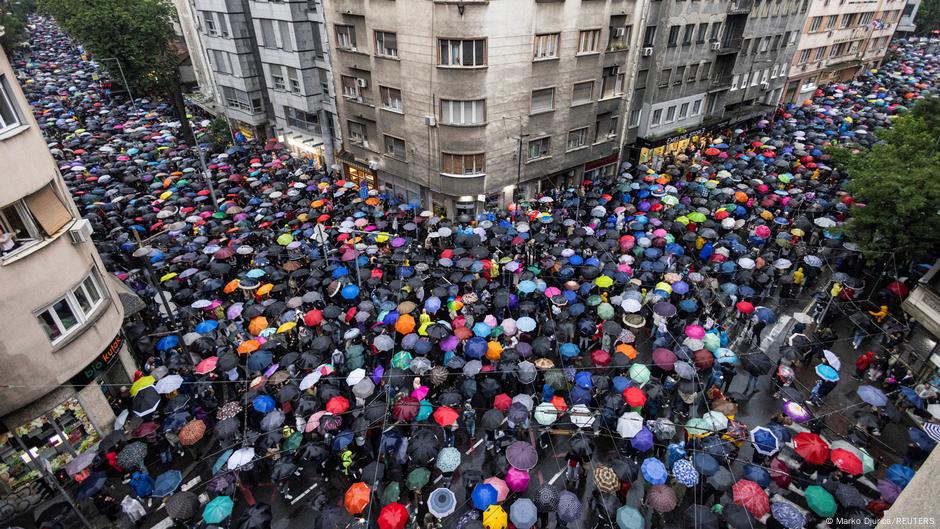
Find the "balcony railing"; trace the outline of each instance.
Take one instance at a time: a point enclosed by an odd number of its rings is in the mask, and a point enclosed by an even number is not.
[[[743,37],[737,37],[733,38],[724,39],[721,43],[720,47],[716,51],[719,55],[739,52],[743,43]]]
[[[731,15],[740,14],[748,14],[752,7],[752,0],[735,0],[729,3],[727,13]]]

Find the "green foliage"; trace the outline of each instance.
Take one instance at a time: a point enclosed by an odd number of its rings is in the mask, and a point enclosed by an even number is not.
[[[926,33],[935,30],[940,29],[940,0],[922,0],[915,19],[915,23],[917,26],[917,33]]]
[[[97,59],[116,58],[120,60],[125,76],[135,93],[153,95],[170,91],[177,78],[176,70],[179,58],[171,44],[176,39],[172,26],[176,11],[167,0],[38,0],[40,10],[54,17],[64,30],[83,44]],[[119,78],[113,61],[103,61],[102,65],[112,71],[113,77]]]
[[[231,135],[230,130],[226,122],[224,117],[218,116],[211,120],[206,133],[206,139],[202,141],[210,143],[210,150],[215,151],[220,151],[225,149],[231,142]]]
[[[0,24],[4,29],[4,34],[0,39],[0,45],[9,52],[20,40],[25,26],[27,16],[35,10],[36,5],[34,0],[17,0],[14,2],[7,3],[0,8]]]
[[[899,259],[906,260],[922,256],[934,256],[940,253],[940,147],[940,99],[932,98],[918,103],[908,112],[896,119],[890,129],[878,130],[877,135],[883,141],[869,150],[855,154],[844,148],[832,150],[836,162],[847,170],[850,177],[849,190],[858,202],[866,206],[852,208],[848,231],[862,246],[869,259],[880,259],[884,252],[895,252]]]

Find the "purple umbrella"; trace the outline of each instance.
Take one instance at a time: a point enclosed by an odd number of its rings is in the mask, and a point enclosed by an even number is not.
[[[674,316],[677,312],[676,307],[670,303],[666,302],[658,302],[653,305],[653,312],[658,315],[666,318]]]
[[[676,355],[671,350],[663,348],[657,348],[652,353],[653,362],[660,368],[664,370],[671,371],[674,369],[674,365],[677,359]]]
[[[370,375],[370,379],[376,386],[380,383],[384,375],[385,369],[381,364],[375,367]]]
[[[883,500],[889,503],[894,503],[901,491],[900,487],[892,481],[885,479],[879,479],[877,483],[877,488]]]
[[[533,445],[524,441],[516,441],[509,446],[506,450],[506,458],[510,465],[516,468],[524,470],[531,470],[538,464],[538,455]]]
[[[451,335],[446,337],[440,342],[440,346],[443,351],[451,352],[456,350],[459,344],[459,338],[453,335]]]
[[[235,303],[229,307],[226,311],[226,317],[230,320],[234,320],[238,318],[241,314],[243,310],[243,303]]]
[[[505,481],[510,491],[519,493],[527,490],[530,480],[530,475],[527,471],[512,467],[508,470],[505,477]]]
[[[654,441],[652,432],[644,426],[630,441],[633,448],[641,452],[649,451],[653,447]]]
[[[799,423],[805,422],[811,418],[811,412],[803,406],[790,400],[789,402],[784,403],[783,409],[785,414],[796,422]]]
[[[672,284],[673,293],[681,295],[687,294],[689,291],[689,286],[686,282],[682,281],[677,282]]]

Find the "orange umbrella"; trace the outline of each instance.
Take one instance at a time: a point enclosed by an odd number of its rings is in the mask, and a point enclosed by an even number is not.
[[[233,293],[238,287],[240,283],[240,279],[234,279],[226,284],[223,290],[224,293],[229,294]]]
[[[551,398],[550,402],[557,410],[562,412],[566,411],[568,407],[567,403],[563,397],[556,395]]]
[[[503,346],[498,342],[494,341],[490,341],[487,346],[487,350],[485,355],[488,360],[495,361],[499,360],[503,351]]]
[[[621,343],[615,347],[616,352],[621,353],[627,356],[631,360],[637,358],[637,352],[635,348],[629,344]]]
[[[274,285],[270,283],[267,283],[262,285],[257,289],[256,294],[258,296],[263,296],[269,293],[270,293],[274,286]]]
[[[343,503],[346,510],[352,515],[356,515],[363,512],[370,501],[371,489],[363,482],[358,482],[351,485],[345,494]]]
[[[409,314],[405,314],[400,316],[396,322],[395,327],[396,331],[402,334],[409,334],[414,332],[415,326],[415,321],[413,317]]]
[[[255,340],[247,340],[238,345],[237,352],[242,355],[249,354],[259,349],[261,344]]]
[[[250,321],[248,329],[252,335],[258,336],[261,332],[263,330],[269,326],[268,320],[262,316],[257,316]]]

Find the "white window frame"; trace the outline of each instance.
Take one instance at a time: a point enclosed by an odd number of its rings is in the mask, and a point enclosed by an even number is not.
[[[651,112],[650,121],[650,128],[658,126],[662,123],[663,109],[659,108],[660,109],[655,109]]]
[[[334,30],[338,48],[350,51],[357,51],[355,26],[348,24],[334,24]]]
[[[301,79],[299,74],[299,70],[295,68],[286,66],[287,74],[288,87],[290,92],[296,94],[301,94],[303,90]]]
[[[486,99],[470,100],[459,100],[441,99],[440,106],[440,122],[445,125],[464,126],[478,126],[486,124]]]
[[[640,123],[641,119],[641,115],[642,113],[641,109],[635,109],[631,111],[630,116],[629,127],[631,128],[638,127]]]
[[[382,109],[398,113],[403,113],[402,92],[400,89],[388,86],[380,85],[380,94],[382,105]],[[395,90],[398,94],[397,102],[397,106],[395,106],[395,102],[392,96]]]
[[[407,142],[402,138],[401,138],[387,134],[383,134],[383,150],[385,155],[398,160],[406,161],[407,151]],[[396,140],[402,142],[402,152],[400,157],[394,153],[394,149],[390,152],[389,147],[389,139]]]
[[[349,138],[351,142],[357,145],[366,146],[368,145],[368,129],[366,124],[350,120],[347,120],[347,127],[349,134]],[[354,133],[353,130],[354,125],[360,128],[360,133]]]
[[[569,129],[566,141],[566,152],[570,152],[576,150],[589,146],[589,139],[590,127],[585,126],[570,130]],[[575,138],[580,138],[576,145],[572,146],[572,140],[573,134]]]
[[[530,98],[530,114],[538,114],[552,112],[555,110],[555,87],[546,87],[543,88],[532,90]],[[551,94],[551,103],[550,108],[544,109],[535,109],[533,106],[535,100],[535,96],[536,92],[544,92],[549,90]]]
[[[537,161],[551,157],[551,136],[544,136],[542,137],[532,139],[527,142],[526,151],[526,163]],[[532,151],[533,147],[538,148],[538,154],[534,157]]]
[[[593,103],[595,80],[588,80],[574,83],[572,90],[572,97],[571,106],[576,106]],[[590,92],[587,99],[576,99],[579,86],[590,85]]]
[[[274,64],[270,64],[269,69],[271,73],[272,84],[273,90],[287,91],[287,84],[282,65]]]
[[[341,75],[341,82],[342,94],[344,97],[359,100],[362,96],[361,89],[358,85],[358,78],[351,76]],[[352,79],[352,84],[347,86],[346,79]]]
[[[694,116],[701,114],[702,109],[702,105],[703,99],[701,98],[694,101],[693,100],[692,111],[691,115]]]
[[[397,33],[395,32],[379,30],[374,30],[375,52],[377,57],[393,58],[398,59]],[[387,38],[386,35],[391,35],[395,42],[393,47],[386,46],[387,42],[386,43]]]
[[[581,30],[579,33],[578,54],[581,55],[588,54],[599,53],[600,47],[601,30],[599,28],[595,29],[591,29]]]
[[[450,68],[481,68],[487,65],[488,42],[486,38],[438,38],[438,66]],[[466,53],[467,49],[466,43],[470,43],[470,49],[473,53],[472,64],[465,64],[467,61]],[[477,42],[482,42],[481,57],[477,57]],[[442,52],[441,47],[446,47],[446,54]]]
[[[533,45],[533,61],[557,59],[559,57],[560,37],[560,33],[535,34]]]
[[[680,104],[678,113],[677,120],[685,120],[688,116],[689,106],[690,106],[689,102],[685,102]]]
[[[65,294],[49,304],[34,311],[37,322],[43,329],[50,341],[54,346],[83,329],[105,303],[107,298],[106,293],[97,270],[93,268],[80,282],[69,289]],[[61,319],[55,309],[56,305],[64,300],[77,322],[68,329],[64,326]],[[59,335],[53,338],[46,329],[46,323],[41,316],[48,312]],[[87,309],[82,307],[76,293],[81,294],[90,305]],[[97,300],[92,300],[91,289],[95,291]]]

